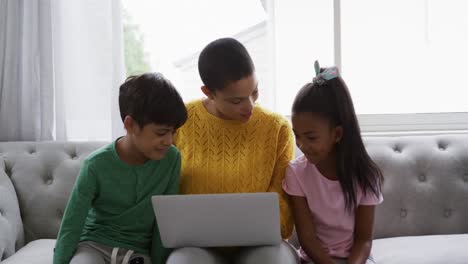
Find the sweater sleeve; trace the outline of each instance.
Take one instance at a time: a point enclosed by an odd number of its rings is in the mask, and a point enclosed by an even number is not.
[[[68,264],[73,256],[78,245],[84,224],[93,200],[96,195],[96,176],[90,167],[89,162],[85,160],[80,170],[79,176],[77,178],[64,213],[60,229],[55,246],[54,251],[53,264]]]
[[[153,234],[151,249],[151,255],[152,263],[165,263],[171,251],[172,250],[163,247],[158,226],[156,219],[155,226]],[[177,153],[172,171],[169,175],[170,179],[169,180],[168,186],[163,195],[174,195],[179,193],[179,181],[181,166],[181,157],[178,151]]]
[[[279,196],[280,210],[281,230],[281,234],[284,240],[285,239],[289,238],[292,232],[293,226],[293,220],[288,197],[282,188],[282,183],[285,176],[286,169],[289,163],[293,159],[294,153],[294,144],[292,131],[290,126],[288,122],[284,120],[284,123],[280,129],[278,139],[278,144],[276,160],[274,168],[273,173],[272,179],[268,191],[271,192],[277,192]]]

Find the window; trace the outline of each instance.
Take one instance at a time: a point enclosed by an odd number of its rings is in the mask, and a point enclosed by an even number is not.
[[[243,42],[251,54],[256,65],[261,95],[260,102],[263,106],[289,116],[292,102],[297,91],[314,77],[313,61],[317,59],[324,65],[338,64],[351,92],[363,131],[454,130],[468,130],[468,86],[463,79],[468,54],[468,18],[465,14],[468,9],[468,2],[461,0],[416,0],[412,1],[396,0],[391,1],[359,0],[354,1],[304,0],[281,1],[277,0],[252,0],[226,1],[216,0],[187,1],[180,0],[136,1],[124,0],[124,6],[135,31],[142,50],[138,56],[146,61],[140,61],[141,68],[160,71],[170,78],[187,101],[201,96],[197,64],[198,54],[205,44],[219,37],[232,36]]]

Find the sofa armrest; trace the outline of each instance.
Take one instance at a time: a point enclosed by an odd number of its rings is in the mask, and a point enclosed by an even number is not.
[[[17,248],[22,246],[24,238],[23,228],[18,201],[15,190],[11,181],[6,172],[7,169],[0,153],[0,262],[4,259],[14,254]]]

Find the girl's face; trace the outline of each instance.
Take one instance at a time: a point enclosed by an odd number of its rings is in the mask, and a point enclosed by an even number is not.
[[[217,112],[217,116],[227,120],[237,120],[243,122],[247,122],[250,118],[252,116],[255,103],[258,98],[258,83],[255,74],[252,75],[229,84],[221,90],[216,91],[214,94],[205,89],[204,92],[214,103],[215,111]]]
[[[317,114],[309,112],[302,112],[292,114],[292,124],[296,140],[296,144],[308,160],[310,162],[314,164],[319,164],[320,162],[330,158],[330,155],[334,153],[335,146],[341,139],[343,131],[340,126],[333,126],[329,120]]]

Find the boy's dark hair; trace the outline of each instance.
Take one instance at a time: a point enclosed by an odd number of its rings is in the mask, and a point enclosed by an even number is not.
[[[120,114],[123,122],[127,115],[131,116],[141,128],[150,123],[154,123],[162,125],[172,126],[177,129],[183,125],[187,119],[187,111],[181,97],[171,82],[164,77],[161,73],[146,73],[141,75],[128,77],[124,83],[120,86],[119,99]]]
[[[292,109],[293,114],[295,113],[308,112],[318,114],[330,121],[331,125],[336,126],[341,126],[343,129],[343,134],[340,142],[336,144],[337,162],[337,170],[338,178],[344,194],[346,207],[350,211],[354,209],[358,206],[356,198],[356,188],[360,187],[364,194],[372,193],[378,196],[382,193],[383,176],[380,170],[367,153],[361,137],[359,125],[351,97],[347,87],[342,78],[339,77],[326,81],[322,85],[315,82],[306,84],[299,92],[294,101]]]
[[[204,48],[200,54],[198,62],[198,68],[201,79],[206,87],[212,92],[223,89],[228,84],[252,75],[254,73],[255,69],[253,62],[248,52],[242,43],[232,38],[221,38],[210,43]]]

